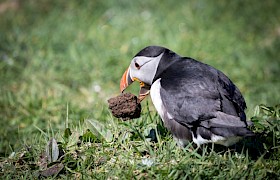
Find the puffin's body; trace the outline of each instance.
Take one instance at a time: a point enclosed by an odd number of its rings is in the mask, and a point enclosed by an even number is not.
[[[220,71],[208,65],[190,58],[180,56],[166,48],[157,46],[149,46],[140,51],[133,59],[128,69],[124,74],[121,81],[121,92],[135,80],[139,81],[141,86],[140,95],[141,100],[150,92],[152,101],[156,109],[163,121],[166,128],[171,131],[179,146],[184,146],[191,140],[199,146],[206,143],[217,143],[225,146],[229,146],[236,143],[244,136],[252,136],[253,134],[248,128],[248,122],[246,122],[246,116],[244,112],[246,108],[246,104],[243,97],[237,87],[233,84],[229,78]]]

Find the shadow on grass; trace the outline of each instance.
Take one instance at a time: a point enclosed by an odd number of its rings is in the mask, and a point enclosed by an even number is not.
[[[269,159],[274,158],[274,156],[277,150],[277,148],[268,145],[269,143],[266,138],[261,134],[256,134],[256,136],[244,138],[244,139],[236,144],[229,147],[221,146],[223,145],[213,144],[206,144],[201,148],[197,152],[202,153],[204,149],[208,153],[212,152],[210,151],[215,151],[216,153],[223,154],[229,151],[233,152],[237,152],[237,153],[246,155],[247,153],[252,160],[256,160],[262,157],[265,159]]]

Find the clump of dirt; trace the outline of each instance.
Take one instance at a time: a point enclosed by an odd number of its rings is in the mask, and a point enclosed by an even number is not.
[[[108,100],[109,106],[109,108],[114,116],[121,119],[126,120],[130,119],[139,118],[140,117],[141,109],[141,105],[139,99],[134,95],[130,93],[122,93],[121,95],[111,98]]]

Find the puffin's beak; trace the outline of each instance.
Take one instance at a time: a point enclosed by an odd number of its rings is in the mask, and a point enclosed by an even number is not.
[[[123,92],[129,85],[133,83],[133,81],[130,76],[130,69],[128,68],[124,73],[122,76],[120,83],[120,90],[122,94]]]
[[[122,92],[131,84],[136,80],[137,81],[139,81],[140,85],[140,90],[139,97],[138,97],[140,101],[140,102],[148,95],[150,90],[150,86],[148,85],[136,78],[131,79],[130,74],[130,69],[128,68],[124,73],[122,76],[120,83],[120,91]]]

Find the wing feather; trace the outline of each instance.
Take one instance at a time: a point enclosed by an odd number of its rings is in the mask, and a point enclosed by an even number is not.
[[[245,112],[246,104],[244,99],[237,87],[221,72],[212,67],[194,60],[186,58],[184,60],[174,63],[167,69],[163,72],[161,80],[161,86],[162,88],[160,92],[164,106],[176,121],[189,128],[195,128],[202,127],[209,131],[213,130],[214,134],[231,136],[234,134],[239,135],[248,133]],[[239,133],[235,129],[246,129]],[[228,133],[223,133],[225,128]]]

